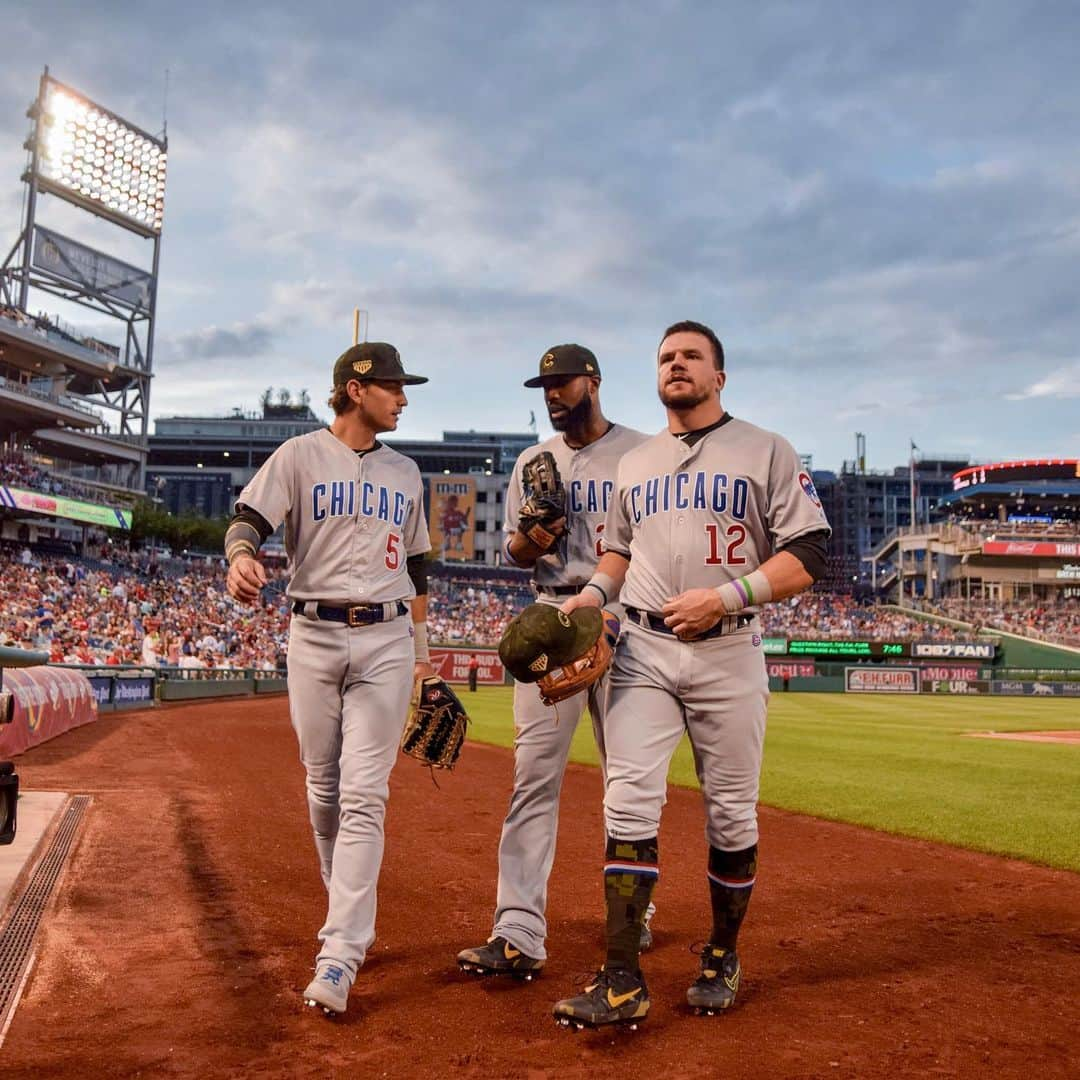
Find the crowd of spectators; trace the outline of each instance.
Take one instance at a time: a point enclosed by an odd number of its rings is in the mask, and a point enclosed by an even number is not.
[[[17,452],[0,448],[0,484],[28,489],[42,494],[67,496],[106,505],[123,505],[113,496],[104,494],[101,488],[38,465]]]
[[[283,571],[270,570],[271,584],[253,609],[233,602],[225,588],[225,564],[220,557],[177,558],[105,545],[81,557],[39,553],[19,544],[0,547],[0,644],[47,651],[53,662],[111,665],[128,664],[185,668],[277,669],[285,666],[289,616]],[[808,593],[767,606],[762,619],[763,633],[768,637],[878,640],[945,640],[969,638],[982,627],[1008,630],[1022,635],[1080,645],[1080,600],[1074,598],[1059,605],[950,600],[922,605],[925,611],[965,623],[956,627],[834,593]],[[429,634],[434,643],[496,646],[508,621],[534,599],[528,578],[512,571],[443,570],[430,575]]]
[[[974,629],[991,628],[1045,641],[1080,647],[1080,597],[1068,597],[1055,604],[1049,601],[1023,600],[1005,602],[976,599],[951,598],[921,604],[923,610],[963,622]]]
[[[3,584],[0,644],[46,651],[54,663],[274,670],[284,668],[289,616],[280,579],[264,592],[261,604],[253,608],[236,604],[225,591],[225,577],[218,560],[180,564],[178,573],[169,573],[150,556],[140,567],[138,557],[117,552],[115,561],[84,560],[36,554],[27,549],[0,551],[0,574]]]
[[[496,646],[507,623],[535,598],[525,576],[514,578],[508,575],[481,577],[456,575],[451,576],[432,576],[429,580],[429,609],[428,614],[429,636],[433,641],[451,644],[466,643],[482,646]]]
[[[762,618],[763,634],[769,637],[842,640],[910,640],[933,641],[952,640],[971,635],[945,624],[937,623],[872,603],[862,602],[844,594],[809,592],[765,606]]]

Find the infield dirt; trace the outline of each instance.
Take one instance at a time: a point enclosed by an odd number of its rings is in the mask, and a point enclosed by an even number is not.
[[[332,1022],[300,1006],[326,905],[307,825],[302,776],[283,696],[185,706],[105,718],[26,753],[17,761],[24,788],[90,793],[94,802],[38,942],[38,959],[0,1056],[4,1080],[24,1077],[195,1076],[436,1076],[547,1077],[590,1074],[677,1077],[1073,1076],[1080,1043],[1080,875],[762,808],[761,870],[741,944],[745,977],[737,1009],[724,1017],[696,1018],[681,1003],[698,964],[687,948],[708,931],[703,814],[698,793],[672,788],[661,833],[656,948],[643,961],[654,1005],[640,1031],[569,1034],[553,1024],[549,1007],[602,960],[601,783],[596,770],[571,765],[566,776],[557,858],[550,885],[548,967],[534,984],[470,979],[456,969],[455,952],[487,937],[494,903],[498,835],[511,786],[512,754],[470,743],[457,770],[435,789],[425,769],[403,758],[393,774],[376,943],[344,1017]]]

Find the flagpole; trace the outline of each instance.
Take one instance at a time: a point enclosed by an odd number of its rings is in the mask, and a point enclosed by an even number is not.
[[[915,462],[914,453],[917,448],[912,439],[910,446],[909,471],[910,520],[910,524],[913,532],[916,524],[915,509],[916,504],[915,495]]]

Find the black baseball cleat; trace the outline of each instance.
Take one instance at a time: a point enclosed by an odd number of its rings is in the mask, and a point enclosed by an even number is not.
[[[456,958],[462,971],[479,976],[494,975],[511,975],[524,981],[531,981],[543,968],[546,961],[526,955],[501,936],[496,936],[480,947],[462,950]]]
[[[580,995],[558,1001],[553,1008],[554,1019],[561,1026],[579,1031],[585,1027],[595,1028],[615,1024],[626,1024],[632,1031],[647,1016],[650,1006],[648,990],[642,974],[622,968],[602,968]]]
[[[737,955],[734,951],[708,943],[704,946],[701,956],[701,974],[687,991],[687,1000],[697,1015],[712,1015],[730,1008],[735,1002],[740,981],[741,969]]]

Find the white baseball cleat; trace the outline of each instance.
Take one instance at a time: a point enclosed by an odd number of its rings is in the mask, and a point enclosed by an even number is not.
[[[314,1008],[321,1008],[327,1016],[335,1016],[345,1012],[351,987],[352,980],[347,970],[336,962],[323,960],[317,966],[315,977],[304,991],[303,998],[305,1005]]]

